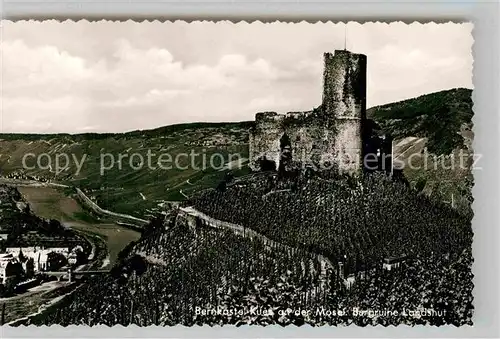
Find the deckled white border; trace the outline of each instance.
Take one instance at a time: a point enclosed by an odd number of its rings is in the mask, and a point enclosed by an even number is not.
[[[483,155],[481,162],[482,170],[475,173],[474,206],[475,216],[473,222],[474,236],[473,253],[475,260],[473,268],[474,278],[474,326],[465,326],[458,328],[451,326],[431,327],[420,326],[410,327],[405,325],[386,327],[331,327],[289,326],[284,328],[279,326],[212,327],[154,327],[142,328],[135,326],[100,326],[91,328],[82,326],[20,327],[16,328],[4,327],[0,329],[0,338],[42,338],[113,337],[118,338],[157,337],[238,337],[380,337],[500,337],[499,288],[499,212],[500,208],[499,193],[499,98],[500,94],[499,81],[499,5],[494,1],[478,3],[459,1],[386,3],[372,1],[318,2],[312,3],[269,1],[241,2],[237,1],[199,2],[186,1],[150,2],[146,3],[110,1],[57,2],[0,0],[0,9],[2,17],[10,19],[37,19],[56,18],[62,20],[87,18],[93,20],[105,18],[125,20],[131,18],[140,21],[147,19],[183,19],[191,21],[199,19],[212,20],[229,19],[236,22],[242,20],[253,21],[257,19],[267,22],[276,20],[313,22],[329,20],[340,21],[391,21],[404,19],[408,22],[418,21],[423,22],[470,21],[474,23],[474,113],[474,150]]]

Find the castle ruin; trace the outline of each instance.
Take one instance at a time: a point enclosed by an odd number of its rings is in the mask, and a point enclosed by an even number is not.
[[[334,168],[340,172],[355,175],[359,174],[363,169],[363,157],[366,152],[368,133],[366,114],[366,83],[367,57],[362,54],[357,54],[344,50],[336,50],[334,54],[330,53],[324,53],[323,97],[321,106],[308,112],[290,112],[284,115],[273,112],[256,113],[255,124],[251,131],[249,143],[250,166],[253,171],[285,168],[290,169],[309,166],[317,170],[330,170]]]

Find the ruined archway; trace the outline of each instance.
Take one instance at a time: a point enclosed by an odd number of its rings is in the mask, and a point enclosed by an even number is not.
[[[280,139],[280,155],[279,168],[279,172],[282,173],[289,171],[291,166],[292,156],[291,143],[290,138],[287,133],[284,133]]]

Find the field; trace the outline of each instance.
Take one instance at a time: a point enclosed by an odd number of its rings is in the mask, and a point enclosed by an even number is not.
[[[78,215],[84,212],[76,200],[64,194],[62,190],[46,187],[32,187],[22,186],[17,188],[25,200],[29,203],[32,210],[36,215],[42,218],[59,220],[62,224],[68,221],[75,221]]]
[[[67,195],[61,190],[45,187],[19,187],[19,191],[28,202],[35,213],[39,217],[58,220],[63,224],[75,230],[82,232],[88,236],[98,236],[106,245],[108,253],[105,258],[105,267],[109,267],[116,262],[119,252],[132,241],[136,241],[141,236],[138,232],[105,220],[103,221],[97,220],[86,212],[75,199]]]
[[[268,299],[270,307],[282,300],[283,308],[287,303],[302,300],[305,304],[307,295],[310,302],[314,288],[299,288],[314,277],[307,264],[304,270],[299,263],[304,260],[310,260],[303,252],[292,255],[278,252],[270,253],[265,251],[261,244],[252,242],[229,233],[201,229],[194,233],[184,226],[170,224],[167,233],[154,231],[131,249],[122,265],[114,269],[110,277],[97,277],[72,296],[65,307],[42,320],[40,324],[63,324],[84,323],[90,325],[101,323],[111,325],[119,323],[124,324],[134,323],[140,325],[172,325],[180,323],[190,325],[195,323],[220,324],[225,317],[196,317],[194,310],[195,306],[221,305],[234,306],[240,308],[256,306],[261,298]],[[267,319],[261,319],[245,315],[244,322],[265,324],[271,322]],[[231,323],[238,323],[238,317],[232,317]],[[314,286],[319,287],[317,280]],[[307,273],[302,278],[302,272]]]

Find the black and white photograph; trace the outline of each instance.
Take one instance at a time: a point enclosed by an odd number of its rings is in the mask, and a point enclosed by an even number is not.
[[[481,169],[482,155],[474,152],[472,23],[299,22],[161,21],[3,21],[1,45],[0,194],[0,325],[161,326],[325,326],[474,325],[472,230],[474,172]]]

